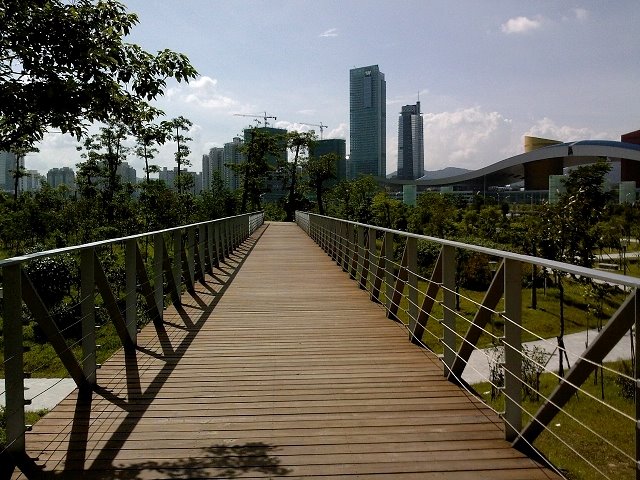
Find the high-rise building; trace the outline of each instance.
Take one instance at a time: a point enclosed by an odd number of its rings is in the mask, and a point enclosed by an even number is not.
[[[224,148],[218,147],[214,147],[210,149],[209,154],[203,155],[202,164],[202,184],[203,190],[210,190],[211,188],[212,175],[214,171],[220,172],[220,174],[224,179],[224,174],[223,170],[224,166]]]
[[[407,105],[403,106],[399,117],[398,130],[398,160],[397,175],[399,179],[406,179],[411,180],[421,178],[424,174],[424,152],[423,121],[420,110],[420,103],[419,101],[414,105]]]
[[[4,190],[12,193],[14,189],[14,178],[13,173],[16,168],[16,158],[15,154],[1,150],[0,155],[0,190]],[[24,167],[24,156],[20,160],[20,166]]]
[[[75,176],[74,172],[70,167],[66,167],[56,168],[58,167],[50,169],[47,173],[47,182],[51,187],[55,188],[61,185],[66,185],[70,191],[74,191],[76,187]]]
[[[355,68],[350,70],[350,147],[349,178],[355,178],[362,174],[369,174],[382,177],[386,177],[386,83],[384,74],[380,71],[378,65]]]
[[[40,190],[41,186],[41,182],[47,180],[36,170],[26,170],[25,175],[19,179],[19,191],[24,192],[34,192]]]
[[[199,172],[190,171],[184,168],[181,168],[180,173],[181,178],[191,177],[191,181],[188,189],[183,189],[184,192],[188,191],[194,194],[198,194],[202,192],[202,174]],[[178,175],[178,169],[177,166],[170,170],[166,167],[159,171],[159,180],[163,181],[169,188],[175,188],[175,181]]]
[[[244,141],[239,137],[234,137],[232,142],[224,143],[222,176],[225,183],[225,186],[231,190],[236,190],[240,187],[239,182],[239,175],[229,166],[241,164],[245,161],[245,157],[241,150]]]
[[[136,177],[137,173],[135,169],[128,164],[128,162],[121,162],[117,167],[116,172],[121,178],[122,185],[128,183],[134,185],[138,182]]]
[[[326,184],[334,184],[347,178],[346,159],[346,140],[342,139],[326,139],[317,141],[310,152],[310,156],[317,158],[327,154],[334,153],[337,155],[337,160],[335,166],[335,171],[336,179]]]

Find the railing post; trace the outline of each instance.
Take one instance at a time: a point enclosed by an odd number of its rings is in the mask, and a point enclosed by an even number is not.
[[[346,222],[342,222],[342,234],[344,249],[343,248],[342,268],[344,272],[349,272],[350,264],[350,259],[352,255],[351,240],[351,232],[353,229],[351,225],[345,221]]]
[[[82,343],[83,359],[82,363],[83,371],[86,380],[89,385],[95,385],[96,381],[96,347],[95,324],[95,286],[94,263],[94,248],[86,248],[81,251],[80,257],[81,287]]]
[[[634,364],[634,375],[636,380],[635,385],[635,416],[636,420],[635,429],[635,455],[636,463],[635,474],[636,480],[640,480],[640,397],[640,363],[638,360],[638,354],[640,346],[640,292],[636,288],[634,293],[635,307],[635,320],[634,324],[635,330],[635,352],[636,358]]]
[[[358,243],[358,247],[359,255],[362,260],[362,264],[360,268],[359,283],[359,288],[364,290],[366,289],[369,267],[369,258],[368,251],[366,247],[366,232],[364,226],[357,226]]]
[[[188,273],[191,282],[192,287],[195,283],[195,250],[196,252],[195,243],[195,227],[189,227],[187,230],[187,244],[188,242],[186,253]]]
[[[335,219],[331,219],[331,231],[332,241],[331,239],[332,247],[332,258],[338,265],[340,261],[339,259],[340,253],[339,230],[339,221]]]
[[[24,375],[22,305],[21,264],[16,263],[3,267],[4,309],[4,330],[5,385],[6,395],[6,451],[13,455],[23,454],[25,450]]]
[[[349,230],[351,256],[350,257],[350,270],[349,274],[351,279],[357,280],[357,273],[360,262],[360,250],[358,232],[359,234],[359,227],[355,227],[352,225],[348,225]]]
[[[173,232],[173,271],[174,281],[178,295],[181,296],[182,284],[182,229],[178,229]]]
[[[221,226],[222,230],[221,229],[222,236],[223,254],[224,258],[228,258],[230,256],[229,239],[229,220],[222,220]]]
[[[406,244],[406,255],[407,262],[406,267],[407,269],[408,297],[409,332],[413,332],[415,329],[418,313],[418,287],[417,264],[417,239],[412,237],[407,237]],[[410,339],[413,337],[410,333]]]
[[[453,246],[443,245],[441,254],[443,259],[442,273],[443,295],[443,318],[442,322],[443,330],[443,350],[444,376],[448,378],[450,369],[453,367],[457,350],[456,341],[455,286],[455,262],[456,252]]]
[[[206,261],[205,257],[206,249],[205,245],[206,243],[206,226],[203,224],[198,226],[198,259],[201,278],[200,280],[204,283],[205,275],[207,270],[206,265]]]
[[[214,239],[214,224],[210,222],[206,227],[207,251],[206,259],[207,263],[208,272],[212,275],[214,266],[217,266],[217,262],[215,258]]]
[[[126,311],[125,320],[128,333],[133,345],[136,345],[137,339],[137,307],[136,303],[137,299],[136,257],[136,239],[127,239],[125,242],[125,263],[126,285],[126,301],[125,299]]]
[[[383,252],[385,259],[384,265],[385,279],[385,290],[387,312],[390,312],[393,299],[394,283],[393,259],[394,255],[393,234],[389,232],[384,232],[385,237],[384,242],[385,247]]]
[[[375,228],[368,227],[368,234],[369,238],[368,243],[368,252],[369,266],[370,272],[368,273],[374,272],[374,276],[376,269],[375,267],[378,263],[377,258],[378,256],[376,239],[377,237]],[[366,289],[371,292],[373,291],[369,287],[373,285],[375,279],[373,278],[369,279],[370,274],[366,280],[367,284]]]
[[[505,411],[504,416],[505,440],[514,441],[518,436],[522,428],[521,382],[522,362],[521,323],[522,296],[521,277],[521,263],[515,260],[505,259],[504,288],[505,307],[504,318],[504,381]]]
[[[220,238],[220,222],[216,221],[213,225],[213,230],[214,252],[214,266],[218,268],[222,259],[222,250]]]
[[[153,261],[154,265],[154,296],[160,318],[162,321],[164,309],[164,296],[163,273],[164,243],[162,233],[154,234],[153,240],[154,244],[154,257]]]

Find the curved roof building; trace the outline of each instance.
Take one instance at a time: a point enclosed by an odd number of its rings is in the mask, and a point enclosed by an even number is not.
[[[620,162],[620,181],[635,181],[640,185],[640,144],[616,141],[590,140],[562,143],[552,140],[529,137],[525,137],[525,153],[514,156],[477,170],[445,178],[431,179],[423,177],[417,180],[383,179],[385,183],[392,185],[416,185],[426,187],[454,187],[460,190],[487,190],[488,188],[523,182],[525,190],[548,190],[550,175],[562,175],[564,168],[593,163],[602,158]],[[634,141],[635,137],[622,137]]]

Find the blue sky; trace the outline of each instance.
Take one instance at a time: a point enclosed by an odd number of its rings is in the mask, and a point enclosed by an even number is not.
[[[182,114],[194,121],[191,159],[196,170],[201,170],[201,157],[211,146],[222,146],[252,121],[232,114],[264,112],[277,117],[277,127],[310,130],[301,123],[326,124],[325,138],[349,138],[349,68],[378,63],[387,80],[387,171],[396,170],[398,114],[402,105],[416,102],[419,93],[424,118],[426,170],[434,170],[450,166],[477,168],[522,152],[522,136],[528,134],[564,140],[591,139],[615,139],[640,127],[640,10],[637,0],[601,1],[502,0],[471,1],[424,0],[420,1],[324,0],[217,1],[209,0],[124,0],[124,4],[141,19],[128,40],[152,52],[166,48],[186,53],[202,76],[188,85],[171,83],[158,105],[171,118]],[[40,145],[41,152],[27,157],[27,168],[42,170],[61,165],[75,166],[79,159],[73,138],[52,133]],[[156,160],[161,166],[173,166],[172,145],[165,145]],[[141,172],[142,161],[131,156],[128,162]]]

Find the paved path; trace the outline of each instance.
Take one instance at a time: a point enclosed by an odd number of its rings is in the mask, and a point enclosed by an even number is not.
[[[473,384],[485,381],[489,378],[489,352],[475,350],[472,354],[469,362],[463,374],[463,378],[468,384]],[[567,335],[565,335],[564,341],[571,366],[577,357],[585,350],[587,340],[591,343],[598,333],[596,329]],[[558,364],[557,341],[554,337],[550,339],[523,343],[529,348],[537,347],[542,349],[547,353],[552,354],[547,364],[548,368],[553,371],[558,371]],[[605,361],[612,361],[631,358],[630,353],[630,338],[627,334],[605,358]]]

